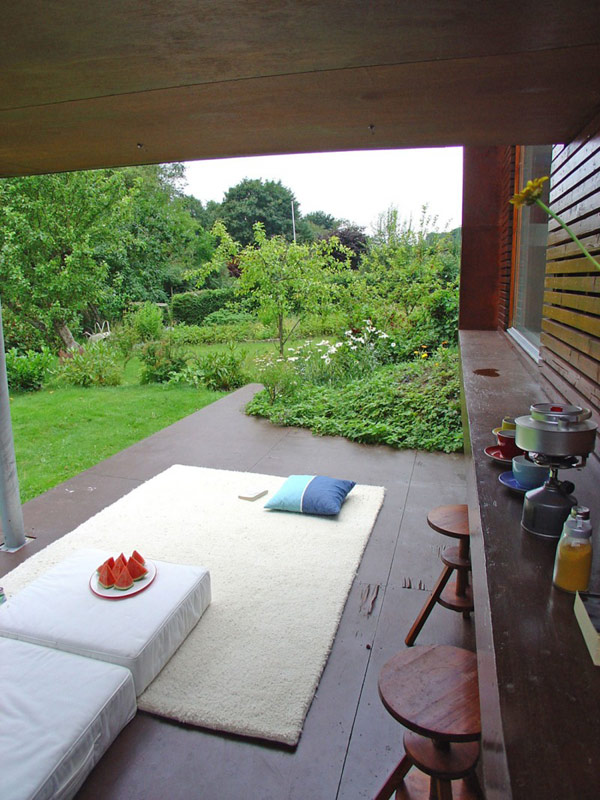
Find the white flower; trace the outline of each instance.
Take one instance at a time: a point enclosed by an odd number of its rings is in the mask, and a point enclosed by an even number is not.
[[[288,357],[287,361],[290,362],[294,362],[298,360],[298,357],[296,356],[291,356],[293,357]]]
[[[384,332],[378,331],[379,338],[384,339],[389,338],[388,334]]]
[[[390,344],[391,347],[395,347],[396,345],[396,343],[392,341]]]
[[[350,349],[353,350],[357,350],[357,346],[355,345],[350,345]]]

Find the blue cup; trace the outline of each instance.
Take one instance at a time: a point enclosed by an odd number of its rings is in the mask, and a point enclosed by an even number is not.
[[[512,458],[512,467],[513,477],[523,488],[530,489],[536,488],[542,485],[546,480],[549,474],[549,470],[546,466],[539,465],[528,459],[523,454]]]

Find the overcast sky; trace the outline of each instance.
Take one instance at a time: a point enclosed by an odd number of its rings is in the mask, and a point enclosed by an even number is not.
[[[295,194],[302,214],[320,210],[362,226],[370,233],[379,215],[395,204],[403,220],[419,220],[421,206],[427,203],[430,214],[438,217],[437,229],[453,228],[461,225],[462,179],[462,148],[436,148],[416,150],[371,151],[268,156],[188,162],[186,168],[188,183],[187,191],[205,203],[209,200],[222,201],[226,191],[246,177],[280,181]]]

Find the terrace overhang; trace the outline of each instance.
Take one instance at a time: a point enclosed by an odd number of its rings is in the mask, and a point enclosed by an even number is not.
[[[592,118],[600,105],[600,14],[589,0],[533,0],[526,4],[428,0],[415,4],[404,0],[279,2],[184,0],[105,0],[100,4],[66,0],[50,5],[42,0],[24,0],[4,4],[0,93],[0,177],[100,167],[264,154],[460,145],[566,142]]]

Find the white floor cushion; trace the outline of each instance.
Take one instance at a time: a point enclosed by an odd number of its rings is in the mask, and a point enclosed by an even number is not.
[[[156,676],[200,619],[211,600],[210,575],[204,567],[155,562],[158,573],[150,586],[138,594],[116,600],[100,598],[90,590],[89,580],[95,568],[112,554],[99,550],[80,550],[35,580],[0,607],[0,635],[14,638],[125,666],[132,671],[137,695],[141,693]]]
[[[2,756],[0,768],[0,797],[4,800],[65,800],[74,796],[91,770],[117,735],[136,713],[136,696],[131,672],[122,667],[7,638],[0,638],[0,752]]]

